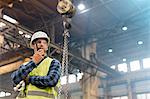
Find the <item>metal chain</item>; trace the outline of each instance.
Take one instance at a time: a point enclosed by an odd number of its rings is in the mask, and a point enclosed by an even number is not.
[[[68,99],[68,88],[69,90],[68,79],[69,75],[68,74],[68,37],[70,37],[69,32],[69,30],[65,28],[63,36],[64,36],[64,42],[63,51],[62,64],[62,69],[61,76],[67,76],[67,81],[66,85],[62,86],[64,87],[61,86],[58,93],[58,99],[60,99],[61,91],[63,90],[64,91],[65,99]],[[65,26],[65,22],[64,20],[64,24]]]
[[[68,80],[69,76],[68,71],[68,43],[69,31],[66,29],[64,36],[65,41],[63,42],[65,43],[64,46],[65,49],[64,49],[66,53],[65,54],[65,64],[64,69],[65,71],[64,72],[67,77],[67,82],[65,86],[65,91],[64,89],[65,93],[65,99],[68,99],[68,88],[69,90]]]
[[[70,27],[71,29],[71,23],[70,25],[71,19],[74,15],[75,13],[75,9],[74,5],[73,5],[71,0],[58,0],[57,11],[62,15],[63,21],[64,32],[63,37],[64,35],[63,50],[62,65],[62,69],[61,76],[66,76],[67,78],[67,83],[65,85],[61,86],[58,93],[59,93],[58,95],[58,99],[60,99],[61,92],[63,91],[65,96],[65,99],[69,99],[70,98],[69,95],[68,91],[69,87],[69,86],[68,82],[69,84],[68,77],[69,79],[68,68],[68,38],[70,37],[69,32]]]

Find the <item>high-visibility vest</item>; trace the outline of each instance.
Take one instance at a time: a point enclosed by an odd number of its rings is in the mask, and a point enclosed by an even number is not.
[[[36,86],[31,84],[30,82],[30,84],[26,86],[26,91],[25,89],[26,95],[25,97],[20,96],[22,97],[18,96],[17,99],[57,99],[58,94],[58,90],[60,86],[60,81],[58,81],[57,85],[54,87],[52,87],[40,88]],[[48,57],[46,58],[35,68],[29,73],[29,76],[47,76],[51,63],[53,59],[52,59]]]

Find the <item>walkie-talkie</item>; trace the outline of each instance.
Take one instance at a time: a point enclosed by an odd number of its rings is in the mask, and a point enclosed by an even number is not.
[[[36,42],[36,45],[37,51],[40,49],[40,47],[39,49]]]

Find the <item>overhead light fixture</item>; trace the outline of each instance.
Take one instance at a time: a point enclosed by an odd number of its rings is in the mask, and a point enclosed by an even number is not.
[[[78,5],[78,9],[80,10],[84,10],[85,9],[85,5],[81,3],[81,4]]]
[[[13,3],[12,3],[7,6],[11,8],[13,7]]]
[[[22,31],[18,31],[20,32],[18,33],[22,35],[24,33]]]
[[[124,31],[126,31],[128,28],[125,26],[123,26],[122,29]]]
[[[0,23],[0,28],[7,26],[6,25],[5,23],[1,22]]]
[[[24,0],[19,0],[21,2]]]
[[[123,62],[126,62],[126,58],[123,58]]]
[[[12,23],[17,24],[19,23],[14,19],[6,15],[3,15],[3,19],[4,19]]]
[[[138,45],[142,45],[143,43],[143,41],[138,41],[138,43],[137,41]]]
[[[27,38],[31,38],[31,36],[27,34],[25,34],[26,39]]]
[[[113,51],[112,47],[111,49],[110,47],[108,50],[109,53],[112,53]]]
[[[18,49],[21,45],[17,45]]]

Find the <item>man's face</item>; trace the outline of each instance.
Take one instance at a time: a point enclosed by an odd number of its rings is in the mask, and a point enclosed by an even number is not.
[[[40,49],[42,49],[46,52],[48,49],[48,44],[46,40],[41,38],[40,38],[36,40],[33,44],[34,51],[36,51]]]

